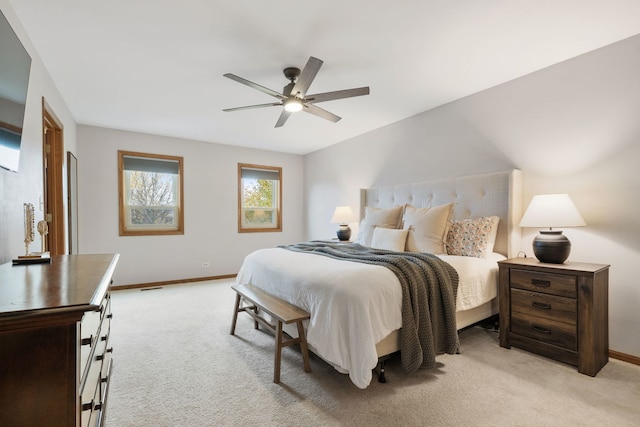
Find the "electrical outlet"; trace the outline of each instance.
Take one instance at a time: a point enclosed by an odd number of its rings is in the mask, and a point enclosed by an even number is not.
[[[208,262],[203,262],[202,265],[203,268],[208,268],[210,267],[210,263]]]

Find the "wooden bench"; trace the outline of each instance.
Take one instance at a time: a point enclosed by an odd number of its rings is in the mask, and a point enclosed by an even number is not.
[[[283,347],[299,344],[303,358],[305,372],[311,372],[306,337],[302,322],[310,318],[309,313],[287,302],[273,296],[253,286],[241,284],[232,286],[233,291],[237,292],[230,334],[234,336],[238,312],[245,312],[254,318],[256,330],[260,323],[275,334],[275,340],[274,383],[280,383],[281,351]],[[297,324],[298,338],[291,338],[283,333],[283,324],[295,323]],[[260,311],[266,312],[273,318],[275,325],[260,315]],[[242,306],[242,300],[252,305]]]

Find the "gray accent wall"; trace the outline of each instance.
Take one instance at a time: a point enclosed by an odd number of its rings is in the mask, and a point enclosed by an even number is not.
[[[525,209],[534,194],[569,193],[588,225],[584,227],[563,230],[573,243],[570,260],[610,264],[609,323],[611,349],[640,357],[640,339],[636,331],[640,329],[640,291],[636,268],[640,263],[640,173],[637,166],[640,156],[640,35],[630,38],[363,135],[305,156],[304,163],[305,189],[305,239],[335,237],[335,224],[330,224],[331,214],[337,205],[349,205],[358,213],[360,188],[405,183],[450,176],[467,175],[515,168],[523,171]],[[538,230],[523,229],[523,251],[533,257],[530,243]],[[356,223],[351,226],[356,234]]]

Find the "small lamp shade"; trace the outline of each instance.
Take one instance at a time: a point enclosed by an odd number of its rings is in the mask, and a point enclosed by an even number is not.
[[[338,206],[335,210],[330,223],[340,224],[339,228],[337,232],[337,236],[340,241],[346,241],[350,239],[351,235],[351,230],[347,223],[355,221],[355,216],[350,206]]]
[[[567,194],[549,194],[534,196],[520,222],[520,227],[548,228],[548,230],[541,230],[539,235],[533,240],[533,250],[536,258],[542,262],[562,264],[568,257],[571,249],[571,244],[568,238],[559,230],[551,230],[555,227],[567,227],[586,226],[585,222],[570,198]]]

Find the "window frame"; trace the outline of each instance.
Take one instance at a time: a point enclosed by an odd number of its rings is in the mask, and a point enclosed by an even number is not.
[[[157,154],[146,153],[118,150],[118,177],[119,219],[119,236],[126,236],[172,235],[184,235],[184,189],[183,157]],[[169,228],[160,226],[156,227],[152,225],[138,228],[132,228],[128,223],[126,212],[128,206],[125,202],[125,198],[128,193],[125,176],[125,157],[134,157],[151,160],[172,161],[178,163],[178,182],[174,191],[177,191],[177,198],[178,204],[176,210],[177,215],[176,228]]]
[[[267,232],[281,232],[282,230],[282,174],[282,167],[242,163],[238,163],[238,233],[244,233]],[[242,181],[243,169],[261,170],[271,172],[276,172],[278,176],[276,208],[276,224],[272,227],[248,227],[243,224],[243,189],[244,189]]]

